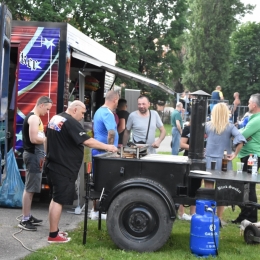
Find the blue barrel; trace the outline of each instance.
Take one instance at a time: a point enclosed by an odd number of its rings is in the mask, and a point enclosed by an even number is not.
[[[217,254],[217,250],[219,245],[219,226],[220,228],[219,218],[215,214],[216,206],[216,202],[211,200],[196,200],[196,214],[192,215],[190,230],[190,248],[192,253],[197,256],[202,257],[207,257],[211,255],[214,256]]]

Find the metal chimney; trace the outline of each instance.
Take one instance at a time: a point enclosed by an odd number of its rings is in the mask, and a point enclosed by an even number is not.
[[[197,91],[189,94],[192,96],[191,123],[190,131],[189,150],[188,157],[192,160],[191,170],[206,170],[206,162],[204,158],[204,141],[205,127],[208,105],[208,99],[211,95],[201,90]]]

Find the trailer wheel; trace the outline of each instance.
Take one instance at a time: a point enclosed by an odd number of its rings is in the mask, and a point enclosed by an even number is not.
[[[118,247],[125,250],[132,250],[140,252],[149,252],[156,251],[164,245],[168,239],[172,231],[173,219],[170,219],[169,212],[162,198],[153,192],[145,189],[136,189],[127,190],[118,195],[112,202],[108,211],[107,226],[108,232],[111,238]]]
[[[254,237],[260,237],[260,232],[258,228],[254,225],[249,225],[245,228],[244,233],[244,239],[247,244],[255,244],[259,242],[254,241]]]

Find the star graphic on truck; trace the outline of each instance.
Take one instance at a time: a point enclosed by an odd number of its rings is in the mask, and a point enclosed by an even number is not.
[[[16,134],[16,141],[22,140],[22,129],[20,132]]]
[[[48,50],[50,46],[55,46],[54,42],[53,44],[54,39],[48,40],[45,38],[43,43],[41,43],[47,47]]]

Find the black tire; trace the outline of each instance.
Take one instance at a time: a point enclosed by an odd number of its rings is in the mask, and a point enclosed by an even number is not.
[[[244,233],[244,239],[247,244],[255,244],[259,242],[254,241],[254,237],[260,237],[260,233],[259,229],[254,225],[252,224],[250,225],[249,225],[245,228]]]
[[[168,208],[162,198],[153,192],[145,189],[136,188],[127,190],[118,195],[112,202],[109,208],[107,216],[107,226],[108,232],[111,238],[118,247],[125,250],[132,250],[140,252],[152,252],[161,248],[167,241],[172,231],[173,219],[170,219]]]

